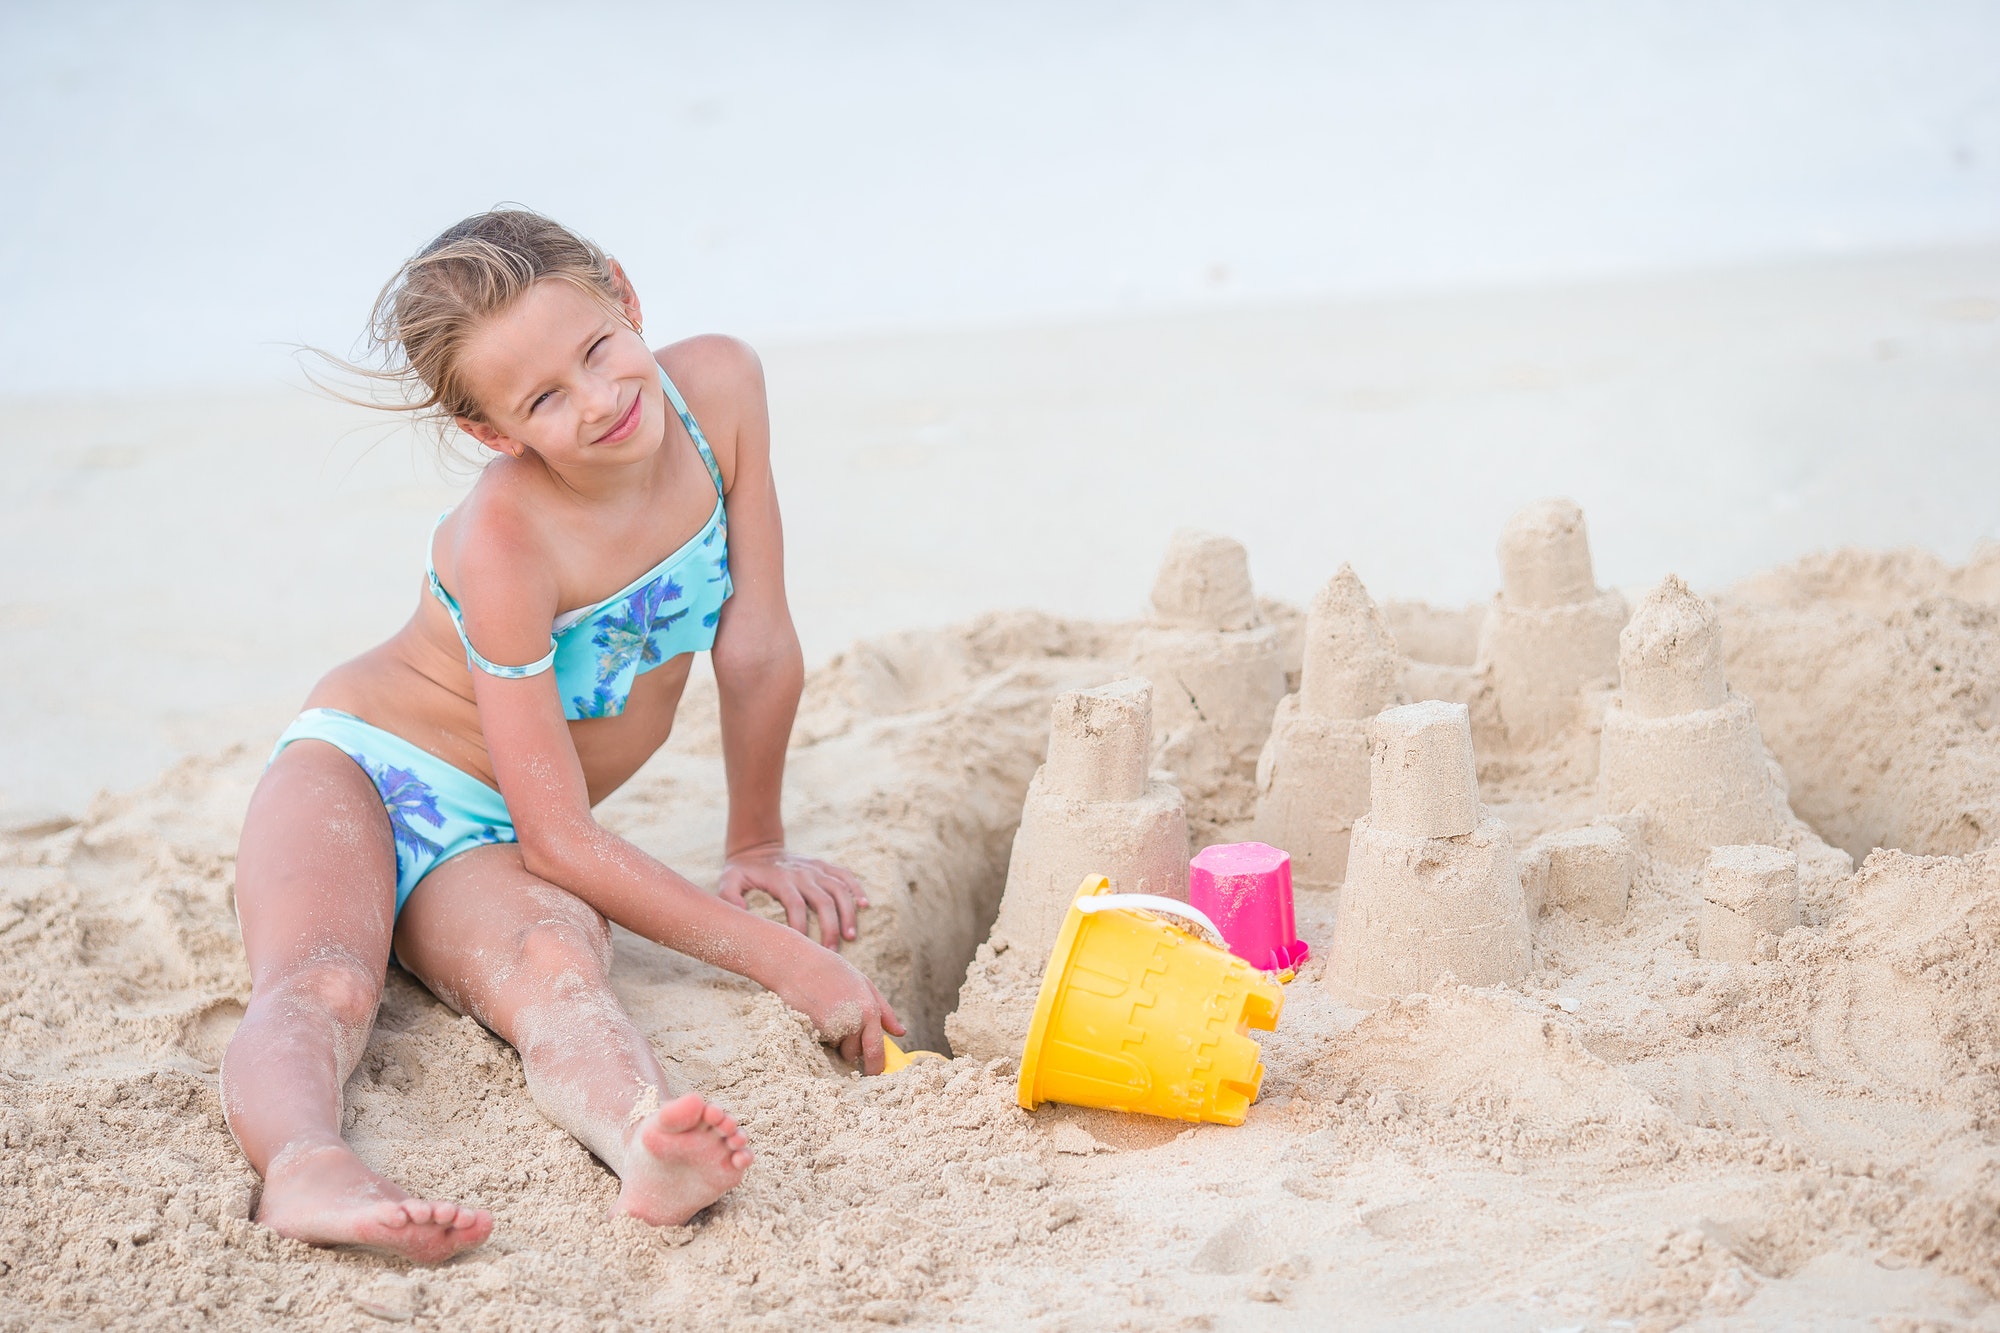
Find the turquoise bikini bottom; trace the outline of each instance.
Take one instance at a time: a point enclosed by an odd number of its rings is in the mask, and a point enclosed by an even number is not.
[[[439,864],[475,847],[517,841],[514,826],[503,799],[497,790],[407,741],[342,711],[321,708],[304,711],[281,736],[270,757],[273,761],[290,743],[307,738],[325,741],[345,753],[371,778],[379,794],[393,833],[397,867],[395,910],[398,916],[416,885]]]

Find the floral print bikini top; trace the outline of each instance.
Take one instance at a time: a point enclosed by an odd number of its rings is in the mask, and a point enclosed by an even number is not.
[[[662,369],[661,384],[707,468],[718,494],[715,509],[704,527],[682,547],[628,587],[597,604],[557,615],[551,629],[551,648],[543,658],[524,666],[499,665],[477,653],[466,634],[459,605],[438,579],[433,558],[426,554],[429,589],[448,611],[467,654],[468,665],[499,677],[518,680],[553,668],[566,719],[618,716],[624,712],[635,678],[682,654],[711,648],[722,607],[733,591],[727,556],[727,519],[723,496],[723,478],[707,440],[676,387]]]

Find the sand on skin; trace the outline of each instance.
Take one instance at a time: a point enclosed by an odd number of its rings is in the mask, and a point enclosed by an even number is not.
[[[2000,1326],[2000,853],[1951,812],[1984,808],[2000,669],[2000,622],[1980,565],[1850,553],[1774,572],[1720,598],[1733,688],[1753,696],[1796,805],[1839,827],[1904,829],[1904,844],[1804,897],[1805,924],[1748,967],[1697,958],[1697,872],[1641,856],[1624,920],[1613,926],[1552,911],[1538,922],[1533,969],[1518,986],[1474,991],[1451,984],[1362,1013],[1336,1005],[1320,983],[1335,896],[1302,892],[1299,927],[1315,952],[1266,1048],[1265,1095],[1239,1130],[1053,1108],[1019,1111],[1007,1062],[920,1063],[898,1077],[863,1081],[836,1068],[795,1017],[758,989],[621,933],[614,980],[671,1070],[741,1115],[761,1154],[745,1185],[693,1226],[664,1232],[602,1220],[616,1182],[533,1109],[510,1051],[397,974],[348,1099],[348,1128],[362,1154],[413,1188],[494,1208],[494,1242],[437,1271],[304,1248],[248,1223],[257,1184],[220,1122],[213,1069],[246,995],[228,899],[235,827],[263,756],[248,746],[184,763],[139,792],[104,798],[74,827],[8,836],[0,854],[0,1327],[183,1326],[195,1310],[249,1328],[303,1319],[348,1328],[406,1315],[464,1325],[786,1327],[843,1321],[1111,1327],[1377,1327],[1542,1327],[1627,1319],[1647,1329],[1732,1318],[1838,1327]],[[969,957],[996,905],[1010,837],[1058,693],[1122,676],[1139,627],[1020,614],[863,643],[813,674],[795,742],[791,816],[800,844],[848,860],[880,903],[857,954],[933,1039],[958,981],[938,960]],[[695,875],[713,874],[721,816],[712,698],[699,696],[673,745],[605,808],[606,821]],[[1593,714],[1581,707],[1572,726],[1535,751],[1481,750],[1480,798],[1523,839],[1587,822]],[[1857,757],[1894,750],[1934,785],[1856,784]],[[1819,689],[1875,681],[1882,696],[1830,727]],[[1249,809],[1204,812],[1226,829]]]

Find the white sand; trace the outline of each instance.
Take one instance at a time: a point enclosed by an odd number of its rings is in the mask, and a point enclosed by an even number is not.
[[[180,1326],[199,1308],[246,1327],[294,1316],[364,1328],[376,1309],[478,1328],[574,1322],[789,1328],[844,1320],[1047,1327],[1468,1327],[1635,1326],[2000,1327],[2000,1158],[1990,1141],[2000,1102],[2000,861],[1881,853],[1806,901],[1805,925],[1737,966],[1696,958],[1702,895],[1696,873],[1644,855],[1620,923],[1547,913],[1522,983],[1475,992],[1451,984],[1363,1015],[1333,1002],[1316,961],[1290,986],[1261,1101],[1240,1130],[1014,1105],[1008,1062],[928,1064],[880,1081],[844,1077],[767,994],[626,936],[618,942],[617,985],[673,1068],[741,1113],[763,1152],[746,1185],[695,1226],[666,1234],[601,1221],[614,1181],[577,1145],[539,1119],[508,1051],[398,976],[349,1098],[349,1131],[366,1157],[424,1191],[466,1197],[500,1213],[494,1242],[439,1271],[308,1250],[249,1224],[257,1184],[221,1126],[213,1070],[247,992],[227,901],[234,830],[260,756],[244,748],[182,765],[140,793],[101,800],[78,826],[0,843],[0,1137],[0,1320]],[[801,845],[847,859],[879,901],[857,954],[933,1040],[950,958],[966,958],[997,890],[1010,831],[1058,689],[1116,673],[1135,628],[1015,617],[866,644],[813,674],[794,758],[793,819]],[[676,743],[605,808],[607,822],[697,875],[711,873],[720,820],[712,702],[697,700]],[[1576,782],[1561,747],[1591,742],[1587,710],[1552,748],[1485,763],[1480,794],[1519,838],[1589,820],[1594,790]],[[1877,625],[1938,613],[1971,622],[1961,683],[2000,693],[2000,610],[1926,595],[1902,598]],[[1810,638],[1834,603],[1799,594],[1811,574],[1765,581],[1786,597],[1736,604],[1725,632],[1751,614]],[[1303,893],[1300,932],[1325,960],[1335,896]],[[1800,800],[1838,800],[1839,766],[1790,770]],[[1959,748],[2000,749],[1969,708],[1944,709]],[[1872,642],[1845,669],[1927,665],[1906,645],[1883,660]]]

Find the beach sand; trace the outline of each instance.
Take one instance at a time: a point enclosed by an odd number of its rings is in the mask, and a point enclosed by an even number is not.
[[[383,1313],[468,1325],[804,1327],[841,1320],[1067,1327],[1516,1327],[1806,1322],[1818,1327],[2000,1326],[2000,1164],[1991,1141],[2000,1101],[2000,856],[1944,815],[1956,793],[1855,788],[1848,758],[1888,744],[1916,771],[2000,755],[1988,710],[2000,692],[2000,621],[1991,560],[1966,574],[1922,558],[1841,556],[1763,576],[1723,599],[1732,680],[1752,688],[1796,802],[1850,828],[1902,825],[1907,841],[1807,894],[1806,922],[1748,966],[1695,955],[1699,894],[1691,870],[1642,856],[1627,917],[1613,926],[1550,911],[1538,922],[1532,971],[1517,985],[1474,990],[1450,982],[1367,1013],[1339,1005],[1323,982],[1335,895],[1301,893],[1301,932],[1315,950],[1265,1048],[1264,1095],[1239,1130],[1014,1103],[1012,1062],[959,1060],[865,1081],[834,1066],[795,1017],[753,986],[621,933],[615,982],[672,1070],[742,1116],[761,1154],[745,1185],[691,1227],[662,1233],[603,1220],[615,1182],[581,1147],[538,1117],[507,1048],[394,973],[378,1030],[348,1091],[347,1128],[361,1153],[414,1188],[492,1207],[501,1219],[492,1243],[437,1271],[297,1246],[247,1222],[258,1186],[220,1121],[214,1069],[248,992],[228,901],[234,831],[262,755],[246,746],[180,765],[144,790],[99,800],[76,826],[6,839],[1,1028],[5,1324],[230,1322],[368,1327]],[[790,818],[799,844],[853,865],[878,902],[855,954],[931,1044],[998,896],[1011,829],[1058,690],[1121,675],[1135,625],[1018,614],[865,642],[812,674],[794,751]],[[604,807],[605,822],[694,874],[712,875],[722,813],[712,695],[702,692],[670,748]],[[1485,762],[1480,795],[1521,837],[1589,822],[1595,792],[1572,761],[1593,738],[1587,716],[1544,748]],[[1851,685],[1888,702],[1847,722],[1851,743],[1830,756],[1810,720]]]
[[[2000,275],[1999,254],[1727,282],[1566,295],[1519,337],[1520,295],[1453,307],[1464,341],[1417,352],[1442,327],[1409,308],[1127,325],[1054,337],[966,334],[953,352],[911,343],[771,355],[779,411],[798,423],[794,494],[855,496],[849,512],[793,500],[795,593],[815,659],[846,623],[869,632],[811,670],[787,778],[793,843],[852,866],[876,900],[850,956],[883,983],[923,1044],[936,1045],[1001,897],[1012,839],[1059,693],[1119,679],[1148,651],[1139,612],[1169,527],[1241,525],[1296,689],[1302,603],[1351,558],[1399,639],[1409,689],[1469,703],[1482,801],[1520,844],[1597,820],[1603,690],[1532,746],[1497,735],[1475,644],[1502,520],[1535,494],[1569,490],[1589,509],[1601,582],[1644,588],[1678,569],[1715,603],[1730,690],[1753,703],[1800,861],[1801,925],[1736,964],[1702,957],[1699,870],[1642,843],[1622,920],[1540,913],[1525,977],[1478,989],[1450,980],[1368,1011],[1343,1005],[1326,982],[1338,894],[1302,890],[1299,928],[1313,951],[1264,1047],[1264,1093],[1240,1129],[1015,1103],[1012,1061],[961,1058],[864,1080],[825,1055],[798,1018],[756,987],[620,933],[613,981],[672,1072],[741,1116],[760,1154],[744,1185],[685,1229],[605,1222],[615,1179],[535,1110],[507,1048],[396,971],[346,1103],[356,1149],[409,1188],[494,1209],[494,1240],[438,1270],[299,1246],[250,1223],[259,1185],[221,1123],[215,1068],[248,994],[229,898],[236,831],[271,738],[315,669],[406,615],[423,527],[450,489],[370,472],[347,493],[259,508],[300,481],[298,465],[255,454],[266,408],[184,413],[121,445],[132,404],[94,408],[90,453],[43,463],[26,503],[47,543],[82,506],[173,495],[181,510],[106,535],[112,555],[53,571],[9,611],[10,695],[60,699],[102,728],[90,771],[119,790],[73,804],[77,762],[6,706],[15,756],[0,889],[0,1328],[229,1326],[809,1327],[845,1323],[1073,1328],[2000,1328],[2000,578],[1971,484],[1990,438],[1994,310],[1966,305]],[[600,811],[606,824],[700,881],[717,873],[723,814],[713,683],[698,676],[670,745]],[[125,648],[65,675],[42,656],[124,568],[135,644],[162,645],[171,681],[224,662],[236,683],[171,709],[157,691],[91,703],[140,668]],[[1866,540],[1900,493],[1934,498],[1933,553],[1850,549],[1784,562],[1819,524]],[[1222,838],[1248,834],[1254,783],[1236,772],[1187,793],[1189,822]],[[1730,469],[1752,434],[1826,464],[1787,480]],[[1244,460],[1320,518],[1204,496],[1243,476]],[[133,718],[154,750],[190,752],[152,779],[111,780]],[[1219,383],[1262,396],[1238,416],[1176,375],[1206,347]],[[332,591],[257,628],[227,613],[321,580]],[[1567,485],[1611,428],[1657,445]],[[46,404],[13,412],[11,457],[66,427]],[[1668,305],[1688,329],[1602,341],[1631,310]],[[282,562],[286,529],[337,514],[343,539]],[[175,523],[222,535],[164,563],[144,556]],[[202,468],[231,458],[269,483],[204,491]],[[1524,342],[1554,388],[1495,379]],[[1877,346],[1898,309],[1915,371]],[[1774,481],[1813,499],[1801,518],[1773,508]],[[1780,356],[1715,350],[1723,325]],[[855,589],[851,569],[887,565],[902,583]],[[967,615],[950,597],[1052,609]],[[1912,451],[1880,464],[1882,435],[1908,429]],[[338,414],[307,404],[292,428],[322,431]],[[1749,406],[1808,402],[1780,420]]]

